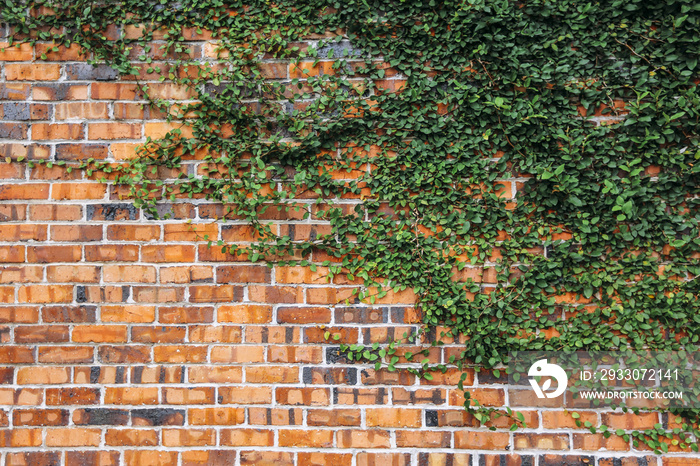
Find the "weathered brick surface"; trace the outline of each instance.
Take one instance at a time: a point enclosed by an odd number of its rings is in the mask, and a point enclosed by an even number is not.
[[[350,302],[355,283],[339,277],[329,284],[326,268],[264,267],[208,248],[205,240],[252,241],[252,229],[239,221],[216,224],[222,207],[199,199],[184,199],[165,207],[174,220],[156,222],[119,196],[121,190],[61,169],[2,163],[0,173],[0,465],[197,465],[262,464],[540,466],[581,465],[618,466],[675,466],[700,464],[699,456],[674,452],[661,459],[617,437],[606,438],[579,427],[559,403],[543,409],[532,408],[532,399],[483,372],[468,372],[464,385],[482,404],[499,408],[507,404],[522,411],[529,427],[512,433],[507,422],[495,420],[491,432],[462,409],[463,393],[455,387],[461,373],[450,371],[423,382],[404,370],[390,372],[351,364],[338,353],[338,343],[385,343],[417,327],[411,290],[389,294],[376,303]],[[53,52],[42,42],[0,52],[0,157],[73,161],[92,158],[117,162],[134,158],[137,145],[172,128],[143,101],[134,77],[121,77],[107,65],[92,67],[76,47]],[[327,233],[329,228],[314,215],[305,221],[301,212],[282,213],[272,209],[266,214],[276,230],[297,240]],[[582,410],[580,420],[626,430],[650,428],[661,420],[656,414],[640,415]],[[260,69],[268,79],[283,80],[334,72],[330,60],[292,65],[271,61]],[[165,99],[191,99],[190,90],[165,83],[144,69],[138,79],[150,84],[152,94]],[[215,57],[214,44],[192,30],[186,32],[192,52],[202,59]],[[459,353],[459,344],[432,349],[428,360],[438,364]],[[392,69],[378,85],[385,91],[400,89],[406,82]],[[505,179],[503,195],[513,197],[519,182]],[[299,199],[302,209],[317,213],[313,199]],[[190,174],[201,170],[198,160],[188,160]],[[484,270],[484,282],[492,281],[493,269]],[[316,37],[297,45],[308,49]],[[325,332],[339,336],[329,344]],[[33,60],[47,51],[48,61]],[[128,27],[125,34],[138,34],[137,28]],[[465,275],[483,272],[465,268]]]

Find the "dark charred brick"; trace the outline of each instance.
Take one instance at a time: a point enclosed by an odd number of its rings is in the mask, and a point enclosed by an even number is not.
[[[87,216],[87,220],[107,221],[136,220],[139,218],[139,211],[131,204],[92,204],[87,206],[86,212]]]
[[[73,422],[77,425],[127,425],[129,421],[129,412],[124,410],[101,408],[88,408],[76,410],[73,415]]]

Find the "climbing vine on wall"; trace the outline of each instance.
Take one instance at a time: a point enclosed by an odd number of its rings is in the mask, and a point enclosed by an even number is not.
[[[174,101],[142,83],[143,95],[176,126],[163,138],[146,142],[128,165],[86,159],[76,167],[128,187],[136,204],[157,217],[159,204],[192,196],[222,202],[221,219],[247,220],[255,228],[258,240],[252,244],[211,243],[214,248],[252,260],[324,267],[364,286],[361,298],[370,301],[386,293],[412,289],[419,299],[417,307],[427,328],[444,325],[449,335],[465,341],[462,356],[449,362],[492,368],[504,363],[511,350],[695,349],[700,336],[699,269],[700,161],[699,116],[700,5],[691,0],[531,1],[315,0],[305,2],[194,0],[175,2],[139,0],[96,2],[83,0],[7,1],[0,5],[0,17],[12,26],[12,41],[53,41],[57,47],[76,44],[123,74],[160,79],[187,89],[190,98]],[[289,211],[326,223],[310,238],[300,239],[280,234],[272,220]],[[683,432],[666,432],[661,426],[635,436],[658,450],[667,448],[666,437],[688,448]],[[394,366],[397,359],[385,348],[345,347],[351,358]],[[210,33],[217,48],[208,59],[193,58],[187,38]],[[669,413],[684,418],[686,433],[696,432],[699,410],[675,409]],[[275,64],[293,62],[289,78],[275,75]],[[203,163],[195,174],[180,169],[193,160]],[[298,199],[313,199],[311,207]]]

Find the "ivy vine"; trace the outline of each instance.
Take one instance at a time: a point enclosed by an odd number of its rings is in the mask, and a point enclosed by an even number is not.
[[[497,368],[506,363],[510,350],[696,349],[700,335],[699,281],[700,267],[700,181],[699,98],[700,5],[693,0],[529,1],[497,0],[349,0],[343,1],[125,0],[102,2],[83,0],[6,0],[0,7],[0,17],[11,26],[11,42],[53,41],[57,48],[77,44],[90,53],[90,63],[106,63],[124,75],[135,75],[148,102],[176,126],[163,138],[147,141],[128,165],[87,159],[75,164],[49,160],[129,187],[136,205],[157,218],[159,204],[185,198],[203,198],[223,204],[219,219],[247,220],[255,229],[257,240],[251,244],[209,243],[221,251],[254,261],[321,267],[362,286],[359,297],[371,302],[389,292],[414,291],[425,328],[442,326],[465,343],[461,357],[450,357],[450,365]],[[680,443],[695,450],[700,409],[669,409],[668,417],[683,419],[683,430],[654,429],[630,434],[660,452]],[[395,367],[394,342],[388,346],[345,346],[351,358]],[[275,220],[291,215],[320,221],[313,238],[290,237],[277,230]],[[163,99],[144,78],[153,77],[190,90],[193,100]],[[196,58],[190,38],[199,33],[218,45],[216,57]],[[468,400],[464,403],[486,421],[495,413]],[[424,363],[415,372],[426,377],[447,367]],[[293,63],[290,77],[275,74],[275,64]],[[163,177],[160,167],[181,174],[176,178]],[[523,419],[508,410],[516,428]],[[197,173],[182,169],[199,162]]]

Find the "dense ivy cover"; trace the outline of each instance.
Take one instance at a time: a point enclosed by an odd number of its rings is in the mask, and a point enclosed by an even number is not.
[[[201,1],[129,0],[98,2],[84,0],[6,1],[0,7],[0,17],[15,27],[15,38],[53,40],[60,44],[78,43],[126,75],[141,68],[197,90],[197,101],[178,104],[153,100],[187,126],[143,147],[142,157],[125,169],[87,161],[83,168],[117,172],[117,182],[130,185],[139,205],[155,213],[156,203],[182,193],[224,202],[228,218],[245,218],[257,227],[261,242],[252,246],[214,245],[253,260],[307,262],[310,252],[340,261],[315,262],[366,284],[366,296],[411,287],[420,298],[419,309],[427,326],[444,325],[465,340],[464,362],[490,368],[505,362],[509,350],[642,349],[695,349],[700,335],[699,268],[700,165],[698,67],[700,52],[700,4],[691,0],[426,1],[418,0]],[[318,200],[312,215],[328,220],[332,229],[304,242],[275,234],[269,225],[270,212],[298,208],[299,196]],[[188,58],[181,27],[210,30],[221,45],[219,60],[203,63]],[[259,64],[262,58],[290,59],[309,72],[308,80],[269,81]],[[158,166],[175,167],[195,153],[210,163],[211,172],[168,181],[154,175]],[[166,70],[150,64],[156,51],[145,46],[160,27],[166,31],[163,52],[176,58]],[[393,364],[399,359],[381,348],[346,347],[353,358]],[[668,449],[664,435],[687,447],[678,431],[668,433],[659,428],[634,435],[657,449]],[[105,37],[106,26],[145,24],[142,38]],[[485,286],[472,267],[496,268],[498,287]],[[312,32],[327,36],[316,48],[298,41]],[[691,423],[698,423],[699,410],[673,410]],[[510,199],[508,186],[513,177],[519,182],[517,199]],[[351,209],[337,202],[342,196],[359,200]]]

